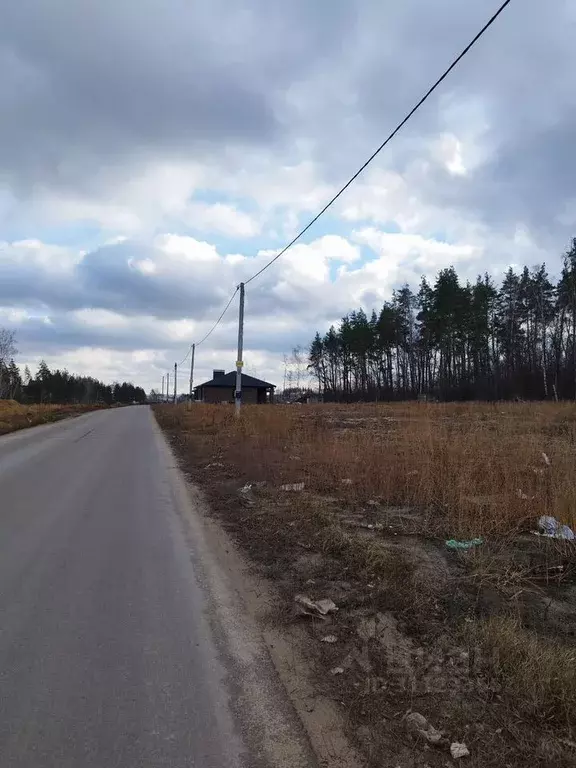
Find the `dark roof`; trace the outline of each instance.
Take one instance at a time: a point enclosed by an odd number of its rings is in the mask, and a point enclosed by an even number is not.
[[[235,387],[236,383],[236,372],[232,371],[224,375],[201,384],[195,388],[204,387]],[[275,388],[275,385],[242,373],[241,378],[242,388]]]

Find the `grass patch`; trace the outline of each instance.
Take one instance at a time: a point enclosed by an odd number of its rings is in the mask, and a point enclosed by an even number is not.
[[[524,628],[518,619],[507,617],[493,617],[477,626],[477,637],[488,661],[487,671],[500,684],[507,699],[520,716],[533,718],[543,721],[564,724],[568,730],[576,723],[576,649],[556,640],[546,639]]]
[[[105,407],[98,405],[66,405],[36,404],[24,405],[12,400],[0,400],[0,435],[30,427],[53,422],[69,417]]]

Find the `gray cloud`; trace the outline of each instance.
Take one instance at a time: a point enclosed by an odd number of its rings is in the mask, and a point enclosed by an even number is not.
[[[39,317],[26,318],[13,325],[17,333],[19,352],[24,355],[31,354],[54,355],[71,352],[82,347],[99,347],[126,353],[135,350],[149,350],[168,355],[168,360],[181,359],[186,349],[186,343],[180,338],[171,337],[163,327],[149,321],[143,322],[141,318],[135,318],[129,323],[120,327],[107,327],[103,325],[89,326],[79,318],[67,313],[51,315],[50,323]],[[262,328],[260,318],[250,318],[246,324],[246,334],[247,346],[250,350],[279,355],[287,353],[297,344],[308,345],[311,337],[311,325],[301,322],[282,330]],[[210,339],[210,343],[199,355],[199,360],[206,350],[210,355],[234,352],[237,328],[235,317],[231,317]]]
[[[0,244],[0,306],[16,308],[45,309],[47,314],[86,309],[103,309],[128,317],[149,316],[168,321],[185,317],[210,321],[215,318],[240,281],[248,279],[257,267],[268,261],[269,256],[264,255],[232,264],[217,256],[215,250],[211,259],[184,259],[180,253],[173,259],[161,247],[133,241],[124,241],[116,244],[107,245],[85,254],[63,270],[54,270],[50,259],[43,258],[43,245],[36,248]],[[320,318],[332,316],[333,310],[318,303],[318,285],[312,281],[301,281],[288,292],[280,291],[287,274],[277,270],[268,270],[248,291],[248,301],[251,312],[258,317],[290,316],[295,319],[310,307],[314,316]],[[209,248],[207,244],[195,242],[198,249]],[[151,267],[151,272],[141,268],[142,263]]]
[[[276,95],[305,73],[324,40],[343,35],[346,12],[342,9],[305,25],[305,4],[300,2],[276,8],[260,0],[243,7],[217,0],[208,4],[115,0],[80,5],[73,0],[58,0],[51,4],[24,2],[3,4],[0,20],[0,65],[3,73],[0,96],[3,118],[0,130],[0,164],[5,178],[17,193],[30,194],[33,185],[48,185],[74,192],[105,187],[134,170],[145,158],[205,157],[221,151],[227,144],[264,146],[277,139],[280,127],[273,107]]]
[[[22,355],[33,354],[52,355],[70,352],[82,347],[101,347],[126,352],[138,349],[166,350],[172,346],[169,339],[154,331],[154,327],[147,327],[148,334],[142,334],[142,325],[135,322],[128,327],[119,329],[107,328],[105,326],[91,327],[69,314],[56,314],[51,317],[51,322],[47,323],[41,318],[35,317],[21,320],[16,326],[19,350]]]
[[[126,315],[149,315],[168,320],[192,315],[200,320],[210,311],[218,308],[226,295],[223,289],[214,280],[214,275],[201,263],[183,263],[173,266],[166,262],[165,255],[153,246],[130,242],[105,246],[87,254],[64,272],[53,271],[49,263],[41,263],[33,252],[24,259],[10,257],[22,250],[17,246],[0,248],[0,305],[7,307],[45,308],[56,311],[92,308],[104,309]],[[148,260],[165,268],[160,274],[145,274],[133,263]]]
[[[337,183],[376,145],[483,23],[498,3],[408,0],[400,4],[333,2],[329,8],[301,0],[286,5],[255,0],[239,5],[223,0],[203,4],[123,0],[79,4],[73,0],[39,3],[4,3],[0,18],[0,109],[0,176],[16,195],[27,197],[46,187],[69,194],[104,196],[121,180],[129,179],[147,162],[193,160],[237,169],[248,161],[242,148],[271,153],[271,162],[299,161],[304,154],[320,163],[325,177]],[[571,95],[574,87],[571,24],[575,15],[567,0],[545,6],[538,0],[512,4],[476,48],[378,161],[379,166],[404,171],[431,138],[444,130],[466,133],[477,127],[488,156],[469,180],[446,178],[432,169],[423,186],[428,196],[462,207],[498,226],[523,217],[543,226],[572,196],[570,181],[576,165],[571,140],[576,125]],[[487,120],[486,131],[469,123],[481,115]]]

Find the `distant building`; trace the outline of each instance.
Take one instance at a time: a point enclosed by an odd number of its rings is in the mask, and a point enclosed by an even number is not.
[[[323,402],[323,398],[319,393],[315,392],[306,392],[301,395],[294,400],[289,401],[293,403],[308,404],[317,404]]]
[[[213,379],[195,387],[195,400],[209,403],[233,403],[236,387],[236,372],[232,371],[226,374],[224,370],[213,370]],[[242,383],[242,404],[263,404],[273,402],[275,385],[242,373],[241,379]]]

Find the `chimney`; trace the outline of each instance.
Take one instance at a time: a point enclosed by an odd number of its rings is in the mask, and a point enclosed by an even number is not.
[[[213,372],[213,380],[217,380],[222,377],[225,376],[225,370],[221,369],[214,369]]]

